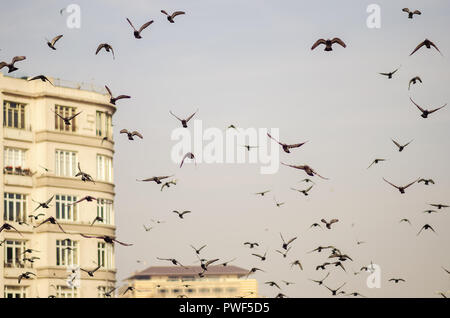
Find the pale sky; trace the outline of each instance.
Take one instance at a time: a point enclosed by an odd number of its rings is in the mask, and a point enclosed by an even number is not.
[[[20,63],[19,75],[46,75],[67,80],[92,83],[100,87],[106,84],[117,94],[130,94],[132,99],[118,102],[118,110],[113,119],[116,145],[114,162],[116,190],[115,210],[118,240],[135,244],[131,247],[115,246],[119,281],[145,266],[137,264],[136,260],[145,260],[148,265],[166,265],[155,257],[174,258],[189,266],[197,259],[189,245],[206,245],[203,256],[224,261],[237,257],[234,265],[246,268],[257,267],[267,271],[252,276],[258,280],[260,296],[274,297],[279,290],[263,285],[265,281],[292,281],[297,283],[281,290],[289,297],[327,297],[331,292],[307,279],[322,279],[328,271],[315,271],[315,266],[324,263],[328,254],[306,254],[319,245],[335,245],[355,260],[344,262],[347,272],[330,267],[331,274],[325,283],[333,289],[347,282],[343,290],[373,297],[436,297],[436,291],[450,291],[450,277],[440,267],[450,268],[450,209],[431,215],[422,213],[430,203],[450,204],[450,155],[448,139],[450,131],[450,108],[445,108],[424,120],[408,97],[429,109],[438,107],[450,101],[448,85],[450,79],[449,2],[444,0],[426,1],[281,1],[232,0],[106,1],[10,1],[4,4],[0,21],[0,58],[9,61],[14,55],[27,55],[27,60]],[[288,143],[310,142],[290,154],[280,153],[280,161],[296,164],[308,164],[331,180],[314,179],[317,184],[308,197],[290,190],[291,186],[303,188],[298,182],[306,177],[305,172],[282,166],[276,175],[260,175],[259,165],[207,164],[179,166],[170,160],[170,152],[175,142],[169,138],[179,122],[168,114],[170,110],[183,117],[197,110],[204,127],[224,128],[231,124],[245,128],[279,128],[281,140]],[[381,266],[382,280],[381,289],[367,289],[365,273],[355,276],[353,272],[371,261]],[[81,6],[81,29],[69,29],[59,10],[72,2]],[[175,173],[178,185],[162,192],[157,184],[138,183],[134,179]],[[382,177],[402,186],[419,177],[433,178],[435,186],[414,185],[403,195],[382,181]],[[367,6],[372,3],[381,5],[381,29],[366,28]],[[333,52],[324,52],[322,46],[311,52],[311,45],[320,38],[340,37],[348,48],[335,46]],[[280,231],[286,237],[299,236],[285,260],[273,250],[281,248]],[[126,16],[137,26],[153,18],[155,23],[143,31],[140,41],[134,38]],[[444,56],[433,50],[422,49],[410,58],[409,53],[426,38],[434,41]],[[268,250],[268,259],[264,262],[249,254],[256,251],[243,246],[244,241],[260,242],[259,254]],[[331,230],[309,229],[310,225],[323,219],[339,218]],[[140,131],[145,139],[131,142],[117,132],[123,128]],[[105,53],[94,55],[97,44],[108,42],[115,48],[116,59]],[[171,25],[161,13],[160,9],[187,11]],[[45,39],[64,34],[55,51],[48,49]],[[411,20],[400,10],[404,7],[422,10],[422,15]],[[151,225],[150,218],[166,221],[145,233],[142,224]],[[415,140],[400,154],[390,139],[404,143]],[[424,82],[408,90],[408,80],[419,74]],[[291,269],[289,263],[297,258],[303,263],[304,271]],[[432,225],[438,235],[428,231],[415,235],[426,222]],[[386,163],[366,169],[374,158],[388,158]],[[172,210],[192,210],[183,220],[178,219]],[[392,71],[402,66],[390,81],[377,73]],[[406,278],[406,284],[392,284],[387,280],[394,277]],[[260,198],[252,193],[272,189],[271,196]],[[278,209],[274,204],[272,195],[287,204]],[[401,218],[410,218],[412,226],[398,223]],[[357,239],[367,243],[357,246]]]

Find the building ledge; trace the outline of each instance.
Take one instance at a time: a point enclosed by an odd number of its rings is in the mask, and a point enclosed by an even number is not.
[[[91,182],[86,182],[79,180],[81,179],[64,177],[45,175],[41,175],[36,178],[36,188],[45,187],[68,188],[80,190],[86,190],[107,193],[113,195],[115,194],[114,190],[115,186],[113,183],[109,183],[100,181],[95,181],[95,184]]]

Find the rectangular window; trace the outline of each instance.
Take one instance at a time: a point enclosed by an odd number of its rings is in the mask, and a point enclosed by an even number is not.
[[[66,125],[62,119],[58,116],[55,113],[55,126],[55,130],[62,131],[71,132],[75,132],[76,130],[76,117],[70,121],[71,125]],[[74,107],[69,107],[65,106],[55,105],[55,112],[56,113],[63,117],[67,118],[73,116],[76,112],[76,108]]]
[[[26,197],[24,194],[20,194],[10,193],[4,192],[4,220],[7,221],[17,222],[19,221],[26,222]]]
[[[103,137],[112,138],[112,115],[108,113],[99,111],[97,111],[96,114],[96,136]]]
[[[109,200],[99,198],[97,201],[97,216],[101,217],[104,221],[99,221],[99,223],[104,224],[109,224],[107,225],[113,224],[112,218],[113,212],[113,202]]]
[[[72,177],[76,176],[77,170],[77,156],[76,152],[60,150],[56,150],[55,155],[55,172],[57,176]]]
[[[61,286],[57,286],[56,293],[56,297],[59,298],[77,298],[78,296],[78,291],[76,287]]]
[[[24,268],[24,264],[23,259],[24,257],[23,252],[25,251],[26,247],[26,243],[25,241],[15,240],[7,240],[5,243],[5,267],[12,268],[12,267],[17,268]]]
[[[56,240],[56,266],[69,266],[78,265],[78,251],[77,246],[78,246],[77,242],[69,239],[64,240]]]
[[[112,158],[107,156],[101,155],[97,155],[97,180],[103,181],[106,182],[113,182],[112,169]]]
[[[77,197],[76,196],[64,195],[56,195],[55,198],[56,215],[56,219],[66,221],[72,221],[72,222],[77,220],[77,205],[72,204],[77,201]]]
[[[113,246],[104,242],[99,242],[98,245],[98,264],[102,267],[107,269],[111,269],[114,267],[113,260]]]
[[[26,290],[27,288],[23,286],[9,286],[5,285],[4,288],[4,298],[26,298],[27,292],[26,294]]]
[[[20,167],[24,168],[25,164],[25,155],[26,151],[23,149],[4,147],[4,166],[6,167],[10,167],[14,168],[16,167]]]
[[[13,102],[8,101],[4,101],[3,114],[3,125],[4,127],[21,129],[25,129],[25,104],[21,104]]]

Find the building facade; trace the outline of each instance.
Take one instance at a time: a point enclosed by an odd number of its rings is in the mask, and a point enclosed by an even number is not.
[[[0,234],[0,297],[98,297],[103,295],[101,291],[115,285],[114,247],[101,240],[84,238],[78,234],[115,236],[114,205],[113,160],[114,148],[111,119],[116,109],[110,103],[107,95],[92,91],[49,84],[39,80],[31,81],[0,75],[0,101],[3,107],[2,118],[3,127],[0,131],[2,143],[2,154],[0,158],[2,181],[0,185],[4,203],[1,207],[1,225],[5,222],[15,227],[22,235],[12,230],[3,230]],[[83,171],[91,175],[96,183],[84,182],[76,176],[79,163]],[[57,225],[46,223],[36,227],[44,220],[51,216],[55,218],[67,234],[63,233]],[[79,267],[90,270],[96,268],[98,263],[101,267],[92,278],[84,271],[75,270]],[[81,111],[67,126],[55,112],[66,118]],[[74,203],[89,194],[98,200]],[[52,197],[49,208],[35,208]],[[30,272],[30,278],[18,281],[18,277],[25,272]],[[67,283],[67,277],[75,278],[72,285]],[[102,218],[91,225],[97,216]],[[33,252],[24,252],[31,248]]]
[[[174,298],[178,297],[197,298],[234,298],[238,297],[253,298],[258,297],[257,292],[257,279],[248,279],[247,275],[249,271],[236,266],[219,266],[209,266],[203,277],[199,277],[198,273],[203,272],[200,266],[189,266],[185,267],[177,266],[152,266],[142,271],[134,273],[133,275],[126,279],[127,284],[118,291],[120,297],[143,298]],[[127,287],[133,288],[127,292]]]

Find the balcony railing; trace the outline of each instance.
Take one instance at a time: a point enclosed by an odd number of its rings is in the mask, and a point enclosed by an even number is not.
[[[33,174],[30,169],[27,168],[23,169],[19,165],[18,167],[6,166],[5,168],[4,166],[3,172],[4,174],[15,175],[28,176],[32,176]]]

